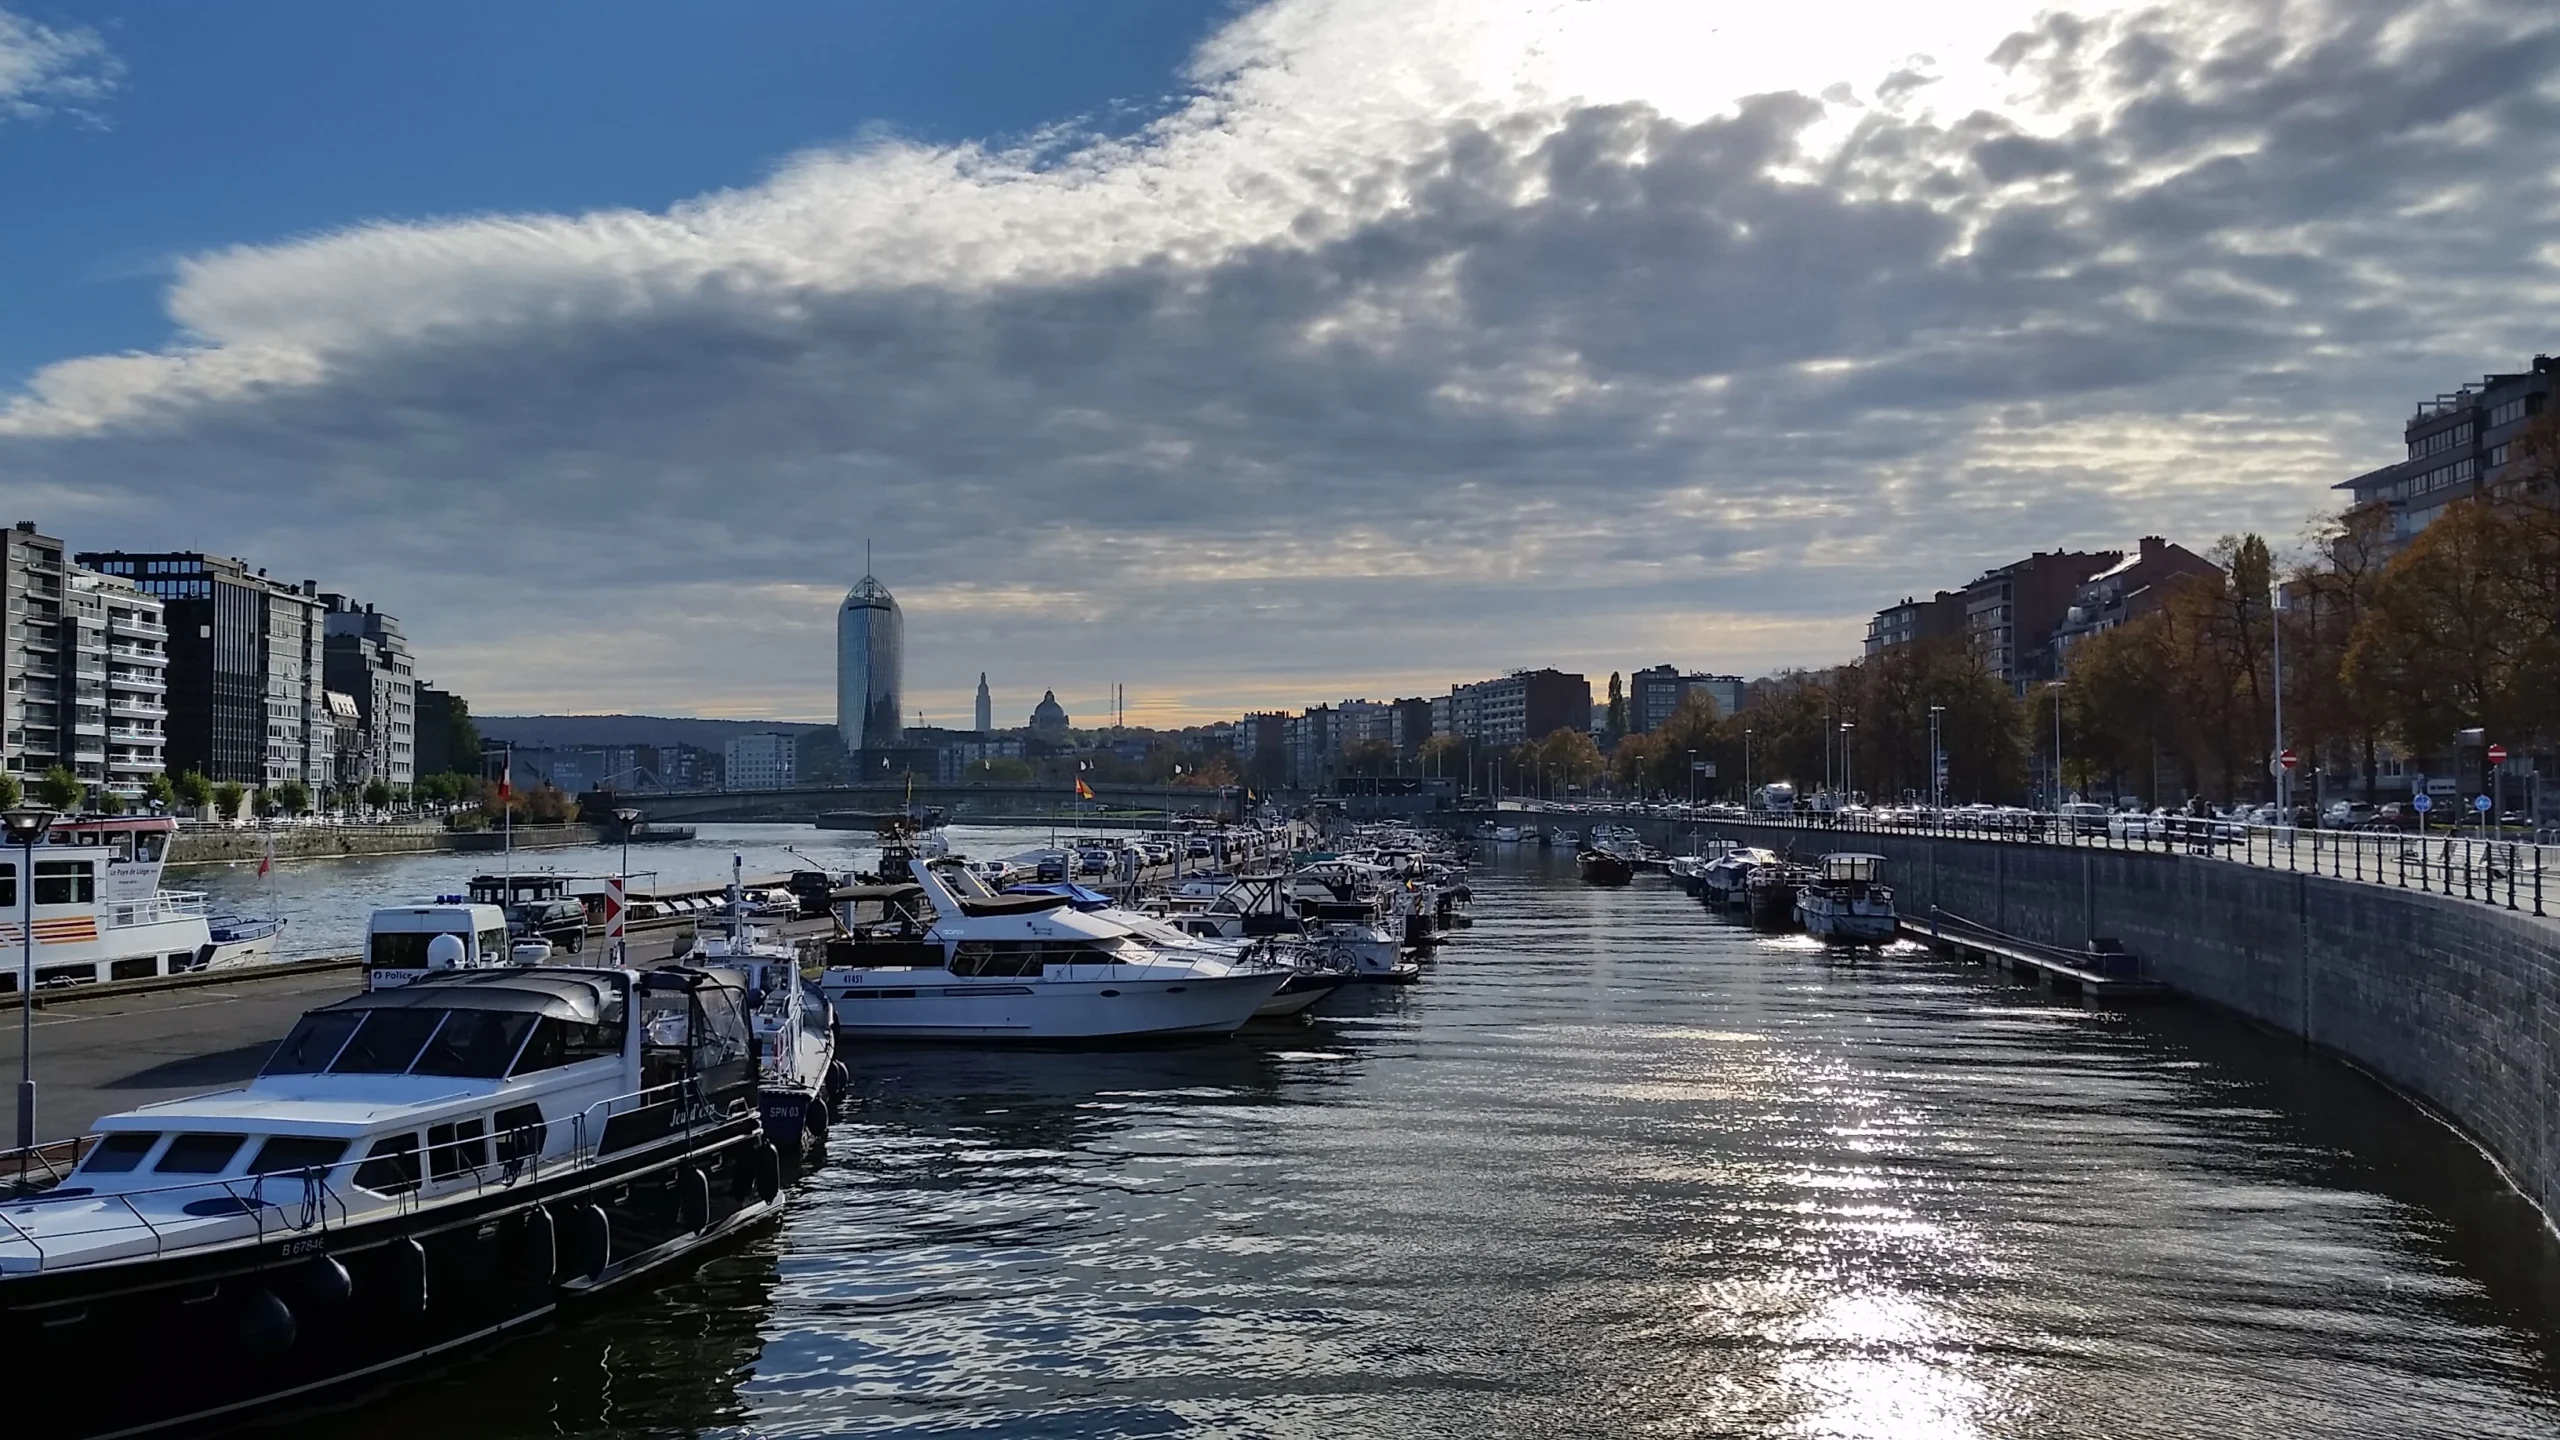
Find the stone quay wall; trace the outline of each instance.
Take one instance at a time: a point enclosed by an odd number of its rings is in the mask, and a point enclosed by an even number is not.
[[[2189,997],[2221,1007],[2343,1057],[2438,1113],[2478,1142],[2547,1218],[2560,1222],[2560,924],[2471,899],[2246,865],[2205,855],[2119,851],[1898,833],[1834,833],[1818,830],[1714,821],[1695,830],[1808,858],[1833,849],[1884,855],[1900,912],[1924,921],[1931,907],[2030,940],[2072,948],[2109,936],[2139,958],[2145,973]],[[1692,827],[1682,821],[1625,820],[1660,849],[1683,849]],[[1465,814],[1464,822],[1541,823],[1537,814]],[[1553,821],[1580,829],[1608,818],[1569,814]]]
[[[433,825],[396,825],[392,826],[287,826],[274,829],[191,828],[182,831],[172,847],[170,867],[255,862],[271,852],[280,860],[292,860],[430,853],[495,853],[505,847],[500,832],[455,832]],[[584,824],[517,826],[512,840],[515,850],[538,850],[598,844],[615,837],[615,827]]]

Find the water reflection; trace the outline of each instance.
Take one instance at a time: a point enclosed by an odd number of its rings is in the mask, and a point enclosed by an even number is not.
[[[1451,942],[1422,986],[1343,995],[1312,1023],[1219,1045],[1093,1054],[905,1048],[855,1057],[856,1095],[828,1165],[796,1197],[762,1292],[737,1297],[755,1337],[696,1335],[664,1317],[718,1310],[718,1274],[612,1314],[416,1399],[398,1425],[462,1429],[508,1394],[541,1408],[573,1369],[646,1353],[651,1375],[590,1387],[544,1423],[563,1433],[948,1434],[1010,1435],[2062,1437],[2559,1434],[2560,1248],[2473,1150],[2353,1072],[2194,1009],[2087,1009],[1917,951],[1856,960],[1721,924],[1658,885],[1590,891],[1538,856],[1490,866],[1478,884],[1480,925]]]

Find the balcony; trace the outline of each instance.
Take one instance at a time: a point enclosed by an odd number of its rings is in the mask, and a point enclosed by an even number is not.
[[[166,640],[168,633],[165,625],[153,624],[139,619],[111,614],[107,622],[111,633],[145,639]]]
[[[108,699],[107,710],[110,716],[137,719],[165,719],[167,714],[165,706],[153,700],[121,696],[115,696]]]
[[[158,751],[146,755],[140,754],[110,756],[106,768],[111,772],[141,774],[147,775],[161,773],[164,767],[164,761]]]
[[[161,673],[128,668],[107,677],[109,684],[116,689],[153,694],[165,694],[167,689],[165,678]]]

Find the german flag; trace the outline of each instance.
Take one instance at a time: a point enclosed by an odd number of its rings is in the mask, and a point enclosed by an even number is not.
[[[1095,798],[1095,793],[1080,775],[1075,782],[1075,792],[1078,798],[1086,800],[1091,800]]]

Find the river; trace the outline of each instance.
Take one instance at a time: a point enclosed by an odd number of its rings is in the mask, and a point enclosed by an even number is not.
[[[522,1342],[324,1427],[368,1440],[576,1435],[1507,1437],[2531,1437],[2560,1435],[2560,1246],[2476,1151],[2360,1074],[2195,1007],[2084,1008],[1917,950],[1853,960],[1725,925],[1653,876],[1625,890],[1591,890],[1535,852],[1479,869],[1476,927],[1455,937],[1417,987],[1337,998],[1312,1022],[1199,1048],[1095,1055],[907,1049],[852,1055],[856,1104],[780,1226],[665,1289]]]

